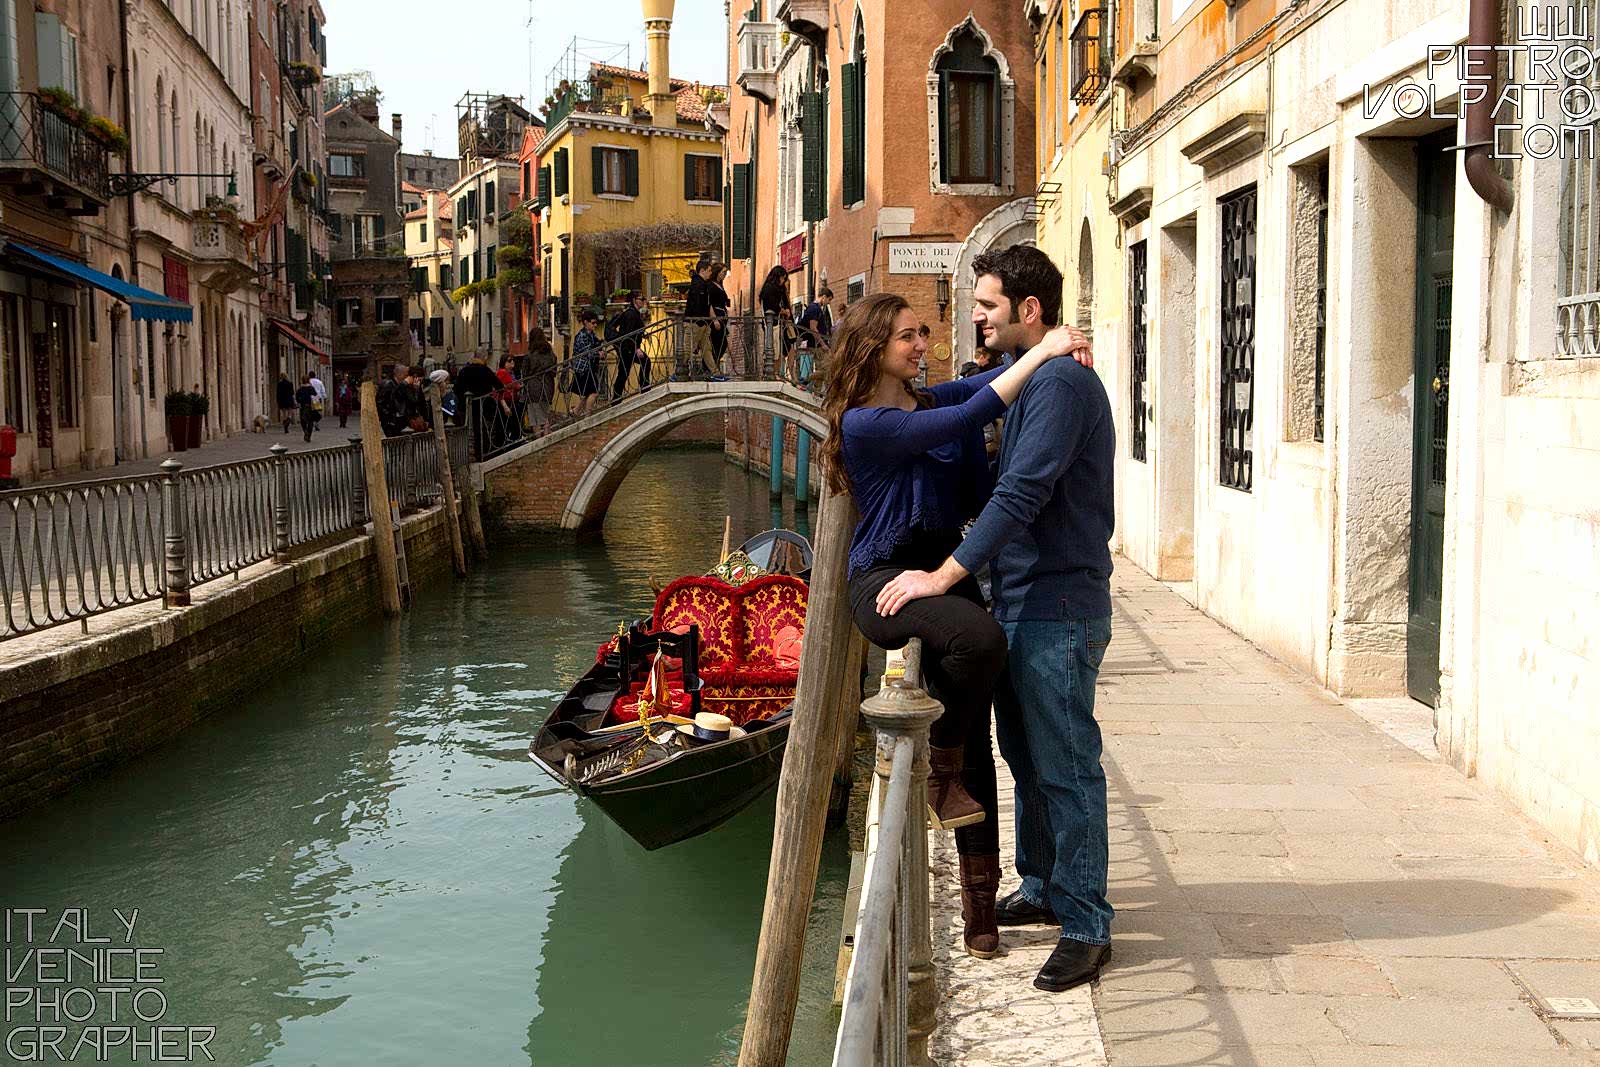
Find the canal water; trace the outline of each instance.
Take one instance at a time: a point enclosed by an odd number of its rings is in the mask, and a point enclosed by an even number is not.
[[[274,683],[119,770],[0,827],[0,904],[43,910],[32,947],[42,947],[67,909],[88,909],[88,936],[125,941],[114,907],[135,926],[128,945],[161,950],[144,957],[163,997],[144,996],[135,1026],[216,1027],[209,1049],[223,1065],[702,1065],[735,1063],[763,902],[774,807],[771,794],[718,831],[653,853],[643,852],[595,808],[552,783],[526,756],[531,734],[620,619],[649,613],[650,579],[702,572],[714,561],[730,513],[736,540],[784,520],[769,507],[766,483],[708,450],[650,453],[622,485],[600,537],[493,545],[494,559],[463,582],[436,581],[399,623],[373,622],[284,667]],[[791,1064],[827,1063],[837,1016],[830,998],[848,852],[842,831],[829,834],[812,922]],[[14,913],[7,986],[30,986],[12,974],[29,947]],[[35,1004],[12,1008],[5,1032],[34,1024]],[[67,1029],[109,1024],[110,997],[101,996],[98,1017]],[[74,948],[76,930],[62,930],[54,946]]]

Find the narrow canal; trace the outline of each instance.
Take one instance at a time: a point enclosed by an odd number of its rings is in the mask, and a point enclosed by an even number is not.
[[[765,483],[707,450],[651,453],[622,486],[600,538],[493,545],[495,559],[463,582],[435,582],[399,624],[371,623],[308,658],[285,663],[276,682],[121,770],[0,827],[0,903],[9,908],[89,908],[92,928],[117,926],[111,908],[138,909],[134,944],[158,949],[167,1026],[216,1026],[212,1050],[220,1064],[662,1065],[733,1064],[745,1012],[769,855],[774,801],[769,797],[708,836],[646,854],[594,808],[549,781],[525,755],[533,731],[621,618],[647,614],[654,599],[647,580],[703,571],[715,560],[725,515],[732,514],[736,541],[775,523]],[[828,837],[791,1064],[816,1065],[831,1056],[833,959],[848,860],[842,831]],[[7,1031],[32,1018],[14,1012]]]

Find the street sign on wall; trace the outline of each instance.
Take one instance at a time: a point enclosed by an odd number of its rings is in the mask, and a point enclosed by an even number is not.
[[[779,258],[780,264],[787,273],[795,273],[802,268],[804,260],[806,235],[801,233],[782,243],[779,247]]]
[[[953,274],[961,246],[960,242],[889,242],[889,274]]]

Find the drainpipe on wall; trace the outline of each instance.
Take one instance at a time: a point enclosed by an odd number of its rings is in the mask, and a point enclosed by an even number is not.
[[[1464,103],[1464,171],[1469,184],[1481,199],[1502,211],[1510,212],[1513,201],[1510,186],[1499,172],[1493,156],[1493,115],[1497,78],[1497,55],[1493,50],[1500,37],[1498,0],[1470,0],[1466,84],[1483,87],[1481,98]]]
[[[132,95],[128,24],[128,0],[120,0],[118,5],[123,91],[124,119],[127,126],[130,147],[124,157],[125,169],[132,169],[135,132],[132,121]],[[128,235],[127,240],[130,259],[128,281],[134,285],[139,285],[139,265],[135,233],[137,192],[126,197]],[[149,330],[140,330],[140,323],[129,314],[129,350],[133,368],[142,370],[147,363],[153,367],[153,352],[145,359],[139,358]],[[141,455],[149,449],[145,398],[148,393],[148,383],[141,382],[140,387],[133,390],[134,407],[139,413]],[[120,440],[114,444],[114,449],[120,450]]]

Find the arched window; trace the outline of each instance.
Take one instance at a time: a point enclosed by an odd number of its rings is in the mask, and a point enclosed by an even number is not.
[[[1092,338],[1095,310],[1093,247],[1092,235],[1089,222],[1086,218],[1081,226],[1078,254],[1077,272],[1078,284],[1076,325]]]
[[[1007,58],[973,15],[969,15],[954,27],[929,59],[927,78],[929,173],[931,192],[947,195],[1009,195],[1015,190],[1015,85]]]
[[[937,61],[941,183],[1000,185],[1000,69],[971,25],[966,25],[955,35],[950,47]]]
[[[168,112],[170,125],[170,154],[167,169],[177,172],[182,170],[180,144],[181,146],[181,122],[178,110],[177,92],[173,90],[170,95],[169,108]]]
[[[157,114],[156,128],[157,152],[157,171],[168,171],[168,137],[167,108],[163,78],[158,75],[156,86]]]

